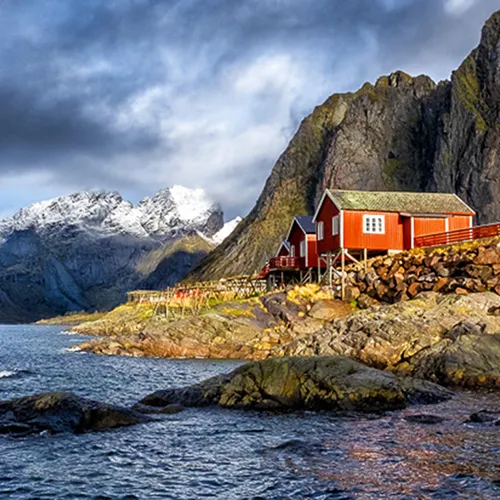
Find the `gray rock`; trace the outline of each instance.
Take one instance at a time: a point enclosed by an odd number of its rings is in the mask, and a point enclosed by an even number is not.
[[[331,357],[289,358],[276,358],[245,365],[228,374],[209,379],[199,384],[184,388],[158,391],[142,399],[141,404],[160,407],[175,403],[191,406],[218,405],[227,408],[234,408],[281,411],[299,409],[376,412],[403,408],[414,403],[434,403],[451,398],[452,392],[430,382],[404,377],[400,378],[390,373],[374,369],[340,356]]]
[[[6,433],[16,435],[23,435],[47,431],[52,434],[68,432],[75,433],[82,433],[92,431],[101,431],[119,427],[134,425],[149,421],[147,417],[131,409],[97,402],[79,397],[71,393],[55,392],[35,395],[7,401],[0,401],[0,433]]]

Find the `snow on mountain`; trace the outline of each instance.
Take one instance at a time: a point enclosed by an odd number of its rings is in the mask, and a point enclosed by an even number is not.
[[[167,239],[191,232],[199,232],[210,238],[223,227],[223,215],[220,206],[212,201],[202,189],[191,190],[180,185],[162,190],[152,198],[145,198],[136,206],[122,198],[121,194],[114,192],[82,192],[37,203],[22,209],[13,216],[0,222],[0,237],[15,231],[31,229],[39,233],[47,231],[55,232],[59,228],[74,226],[86,232],[103,236],[120,234],[143,238]]]
[[[218,245],[222,243],[236,228],[238,224],[242,221],[242,217],[236,217],[236,218],[224,224],[224,226],[216,233],[210,239],[213,244]]]

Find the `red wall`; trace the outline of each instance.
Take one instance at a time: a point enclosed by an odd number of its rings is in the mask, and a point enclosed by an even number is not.
[[[449,218],[449,231],[457,230],[462,229],[469,228],[470,226],[470,221],[471,217],[469,216],[454,216]]]
[[[305,234],[295,221],[294,223],[288,240],[290,244],[290,248],[295,247],[295,252],[294,256],[298,258],[300,257],[300,243],[305,240]],[[292,255],[292,250],[290,250],[290,255]]]
[[[308,244],[308,258],[306,262],[306,266],[309,267],[315,267],[318,265],[317,242],[316,236],[314,235],[309,235],[307,236]]]
[[[280,250],[277,256],[278,257],[288,257],[289,255],[289,250],[283,245],[281,245]]]
[[[387,250],[403,250],[403,218],[396,213],[344,211],[344,247],[350,249]],[[385,234],[368,234],[363,232],[363,214],[372,215],[381,215],[385,216]]]
[[[414,237],[444,232],[446,231],[446,218],[436,218],[414,217]]]
[[[318,226],[318,222],[323,221],[324,225],[324,236],[323,240],[317,240],[317,252],[321,254],[340,248],[340,235],[334,236],[332,234],[332,218],[337,215],[339,215],[339,211],[328,196],[326,196],[316,220],[316,230]]]

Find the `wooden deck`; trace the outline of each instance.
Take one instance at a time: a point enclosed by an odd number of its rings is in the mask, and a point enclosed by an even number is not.
[[[438,233],[417,237],[415,238],[414,245],[417,248],[432,247],[469,241],[487,238],[491,237],[500,236],[500,223],[496,223],[487,225],[477,226],[470,228]]]

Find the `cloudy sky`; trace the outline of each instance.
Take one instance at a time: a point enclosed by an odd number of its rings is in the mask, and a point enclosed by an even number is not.
[[[0,0],[0,217],[32,202],[84,189],[116,189],[133,202],[171,184],[203,188],[223,204],[227,217],[246,213],[254,203],[274,163],[304,116],[334,92],[352,90],[398,68],[413,74],[427,73],[436,80],[445,79],[478,42],[482,23],[500,4],[495,0]]]

